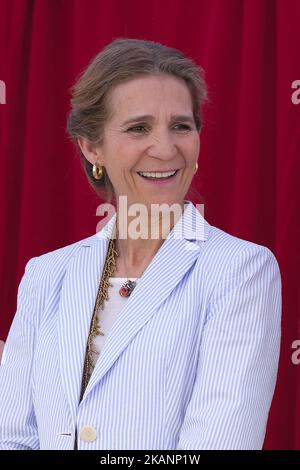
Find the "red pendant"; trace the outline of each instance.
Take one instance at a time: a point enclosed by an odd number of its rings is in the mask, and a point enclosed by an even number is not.
[[[137,282],[128,280],[129,281],[126,281],[120,289],[119,292],[122,297],[129,297],[131,294],[136,285],[136,283]]]
[[[121,287],[119,291],[120,295],[123,297],[128,297],[130,295],[128,289],[124,288],[126,287]]]

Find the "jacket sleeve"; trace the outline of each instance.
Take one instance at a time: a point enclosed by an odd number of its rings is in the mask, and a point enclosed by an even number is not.
[[[281,278],[277,262],[270,249],[250,243],[231,263],[222,282],[217,286],[211,301],[200,347],[196,377],[190,401],[187,408],[178,443],[178,449],[219,450],[238,449],[261,449],[263,445],[267,421],[276,381],[280,346],[281,316]]]
[[[35,306],[37,302],[36,295],[36,284],[34,280],[34,271],[37,258],[32,258],[27,264],[18,290],[17,309],[3,352],[0,369],[0,450],[22,450],[39,448],[39,441],[31,394],[31,375],[33,355],[35,340]]]

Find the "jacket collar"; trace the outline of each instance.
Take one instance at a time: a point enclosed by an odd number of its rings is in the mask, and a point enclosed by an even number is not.
[[[202,205],[203,204],[195,206],[190,200],[184,200],[184,212],[168,235],[166,239],[167,240],[171,238],[184,238],[187,240],[192,240],[205,241],[208,236],[210,228],[210,224],[205,220],[201,213]],[[100,240],[104,239],[109,240],[113,233],[116,221],[116,212],[114,214],[104,227],[94,236]]]
[[[202,245],[209,236],[210,226],[191,201],[186,201],[185,210],[144,272],[136,287],[119,314],[107,338],[85,392],[83,402],[98,382],[102,380],[134,337],[153,316],[183,277],[188,270],[198,258]],[[114,230],[116,219],[115,213],[102,230],[82,243],[77,253],[67,267],[62,288],[59,309],[59,354],[60,368],[63,384],[74,420],[79,400],[82,374],[88,334],[98,288],[105,261],[109,240]],[[144,294],[151,292],[151,298]]]

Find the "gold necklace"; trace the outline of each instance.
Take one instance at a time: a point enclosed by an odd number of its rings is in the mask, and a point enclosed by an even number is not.
[[[81,387],[80,400],[81,401],[92,373],[93,365],[93,342],[95,337],[99,335],[104,335],[101,331],[98,322],[97,313],[99,308],[104,309],[104,301],[108,299],[108,288],[113,285],[109,284],[109,279],[116,270],[116,257],[119,255],[115,249],[115,239],[111,237],[109,244],[106,258],[97,294],[96,300],[92,317],[90,327],[87,343]]]

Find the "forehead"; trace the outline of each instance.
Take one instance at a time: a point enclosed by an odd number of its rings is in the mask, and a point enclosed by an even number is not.
[[[156,75],[142,76],[120,84],[115,87],[110,93],[108,102],[110,110],[112,114],[112,118],[122,118],[132,114],[155,114],[160,111],[164,111],[177,114],[184,113],[191,113],[192,107],[192,99],[189,89],[183,80],[175,77],[161,74],[162,75]]]

